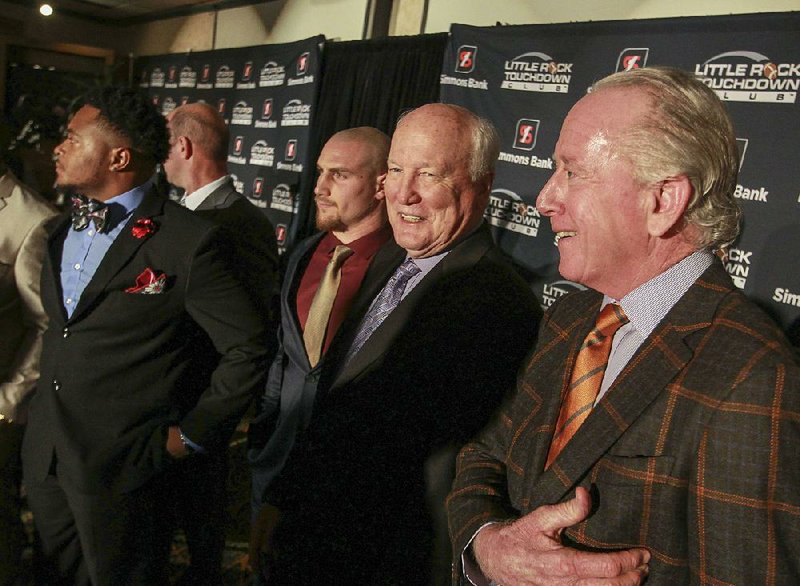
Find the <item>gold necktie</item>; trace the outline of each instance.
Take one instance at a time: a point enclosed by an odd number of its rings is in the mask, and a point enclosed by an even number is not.
[[[571,377],[570,386],[563,401],[545,467],[547,469],[587,418],[596,400],[607,365],[614,335],[621,326],[629,322],[619,304],[607,304],[598,316],[594,329],[586,337],[579,351]]]
[[[322,348],[326,333],[331,310],[337,294],[341,278],[341,268],[345,260],[354,253],[346,245],[337,245],[331,258],[326,267],[312,301],[306,322],[303,336],[310,364],[313,368],[319,362]]]

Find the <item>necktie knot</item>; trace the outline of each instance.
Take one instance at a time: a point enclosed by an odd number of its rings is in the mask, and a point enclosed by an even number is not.
[[[72,226],[75,231],[81,231],[88,227],[89,223],[93,222],[98,232],[103,232],[107,223],[108,207],[105,203],[92,199],[88,199],[82,196],[73,196],[71,199],[72,208],[71,213]]]
[[[629,320],[620,305],[615,303],[609,303],[603,309],[598,316],[593,332],[594,336],[598,342],[610,337],[613,337],[618,329],[629,322]]]

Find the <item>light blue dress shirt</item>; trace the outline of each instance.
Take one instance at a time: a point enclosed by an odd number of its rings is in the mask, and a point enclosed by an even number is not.
[[[110,199],[105,202],[109,207],[107,223],[109,230],[105,233],[98,233],[92,221],[83,231],[77,231],[70,227],[64,242],[60,268],[60,274],[63,296],[63,303],[68,317],[71,317],[84,290],[93,277],[108,250],[125,227],[133,212],[140,204],[151,185],[151,181]]]

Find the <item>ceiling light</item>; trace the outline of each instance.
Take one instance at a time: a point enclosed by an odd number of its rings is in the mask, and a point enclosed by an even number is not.
[[[44,16],[49,16],[53,14],[53,10],[52,6],[46,3],[42,4],[39,8],[39,12]]]

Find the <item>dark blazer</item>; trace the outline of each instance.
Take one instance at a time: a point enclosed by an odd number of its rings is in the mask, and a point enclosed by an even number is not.
[[[424,584],[429,580],[433,533],[425,496],[425,465],[430,455],[450,444],[460,445],[481,427],[515,379],[516,368],[534,340],[541,311],[528,286],[513,271],[494,244],[485,225],[461,242],[417,285],[380,326],[348,365],[340,367],[364,312],[348,314],[341,342],[330,346],[322,372],[311,420],[278,480],[268,492],[269,500],[284,512],[275,541],[277,548],[291,551],[302,567],[285,570],[286,583],[317,583],[334,575],[338,583],[388,584],[392,583]],[[407,254],[393,244],[382,249],[374,258],[358,296],[366,308]]]
[[[167,427],[176,422],[191,440],[211,450],[225,441],[264,380],[266,353],[264,324],[241,286],[229,271],[217,227],[176,204],[165,200],[151,190],[113,243],[81,297],[71,319],[64,312],[59,276],[61,252],[69,224],[66,218],[51,235],[42,273],[42,301],[51,323],[44,337],[39,387],[33,400],[23,448],[25,478],[44,479],[55,453],[63,473],[82,490],[90,491],[99,486],[129,492],[168,467],[170,460],[165,449]],[[197,365],[191,342],[201,333],[210,337],[221,357],[209,386],[195,387],[189,374]],[[156,295],[126,293],[146,267],[167,275],[165,290]],[[130,226],[143,217],[151,219],[156,231],[137,239]]]
[[[800,582],[800,467],[797,452],[800,442],[798,373],[790,347],[776,325],[735,288],[720,263],[714,263],[692,286],[647,339],[549,469],[543,471],[561,401],[579,346],[596,319],[603,296],[591,290],[563,297],[544,317],[539,339],[513,397],[498,416],[459,456],[457,477],[448,504],[456,567],[460,576],[460,554],[479,527],[489,521],[514,519],[544,505],[573,498],[576,485],[590,488],[595,507],[587,520],[563,532],[566,543],[592,551],[645,546],[652,554],[648,584],[787,584]]]
[[[278,254],[274,228],[266,215],[235,190],[232,180],[228,181],[208,195],[194,211],[199,215],[221,226],[224,233],[231,241],[234,248],[232,268],[236,276],[240,278],[260,311],[275,313],[274,298],[278,293]],[[269,315],[277,324],[277,316]]]
[[[281,470],[294,444],[297,433],[308,425],[325,354],[314,368],[310,366],[303,339],[303,333],[296,311],[297,292],[306,268],[317,245],[326,233],[321,232],[301,241],[295,248],[288,259],[280,296],[280,308],[281,322],[278,333],[278,349],[269,371],[265,392],[260,401],[258,414],[250,423],[248,434],[248,460],[251,468],[254,505],[256,509],[260,506],[265,490]]]

